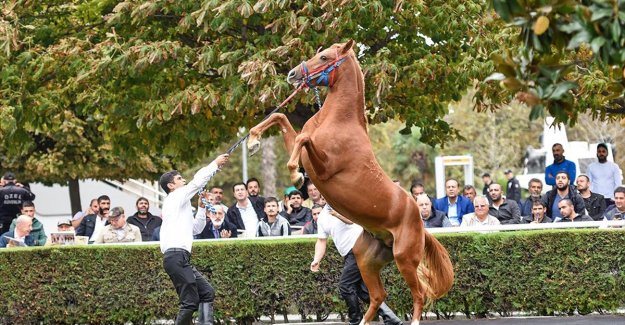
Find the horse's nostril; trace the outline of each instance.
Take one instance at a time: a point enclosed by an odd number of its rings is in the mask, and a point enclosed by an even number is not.
[[[288,74],[288,78],[294,78],[296,73],[294,70],[290,71]]]

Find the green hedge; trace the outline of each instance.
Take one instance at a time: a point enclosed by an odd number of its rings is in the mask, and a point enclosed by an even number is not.
[[[508,314],[514,311],[525,311],[540,314],[614,310],[625,305],[625,232],[596,230],[557,230],[480,234],[450,234],[437,236],[450,252],[456,273],[456,282],[449,294],[434,304],[431,310],[444,317],[457,312],[473,315],[492,313]],[[136,246],[100,246],[6,249],[0,251],[0,282],[2,286],[0,297],[0,324],[29,324],[42,322],[48,324],[121,324],[129,320],[136,324],[158,319],[174,319],[177,309],[177,297],[169,279],[162,269],[162,256],[157,245]],[[193,262],[210,280],[217,290],[216,310],[219,320],[234,318],[241,322],[247,322],[263,315],[281,314],[288,307],[311,317],[346,310],[336,290],[342,262],[334,248],[330,248],[318,274],[308,270],[314,249],[314,239],[280,239],[273,241],[196,242],[193,248]],[[408,289],[394,266],[386,268],[383,276],[389,296],[387,302],[400,314],[410,313],[412,301]]]

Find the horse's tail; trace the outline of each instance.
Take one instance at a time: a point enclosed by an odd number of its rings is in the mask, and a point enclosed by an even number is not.
[[[434,300],[439,298],[446,294],[453,285],[454,277],[453,267],[447,251],[443,245],[432,235],[424,230],[425,236],[424,258],[418,269],[418,276],[422,286],[425,288],[425,294],[428,300]]]

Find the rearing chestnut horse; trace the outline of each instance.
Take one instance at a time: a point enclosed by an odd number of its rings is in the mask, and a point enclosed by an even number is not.
[[[336,44],[322,51],[289,72],[287,81],[299,87],[303,81],[313,87],[324,83],[330,87],[327,97],[320,111],[307,121],[300,134],[296,133],[284,114],[274,114],[251,130],[247,146],[252,150],[258,148],[260,135],[268,128],[276,123],[280,125],[287,149],[291,154],[288,166],[292,183],[301,183],[304,177],[298,171],[300,159],[315,186],[334,209],[352,221],[363,226],[365,230],[354,246],[353,251],[364,281],[370,292],[370,304],[362,322],[368,324],[387,295],[380,277],[380,270],[394,259],[400,272],[410,288],[413,300],[413,325],[418,325],[425,299],[435,299],[441,297],[451,288],[453,281],[453,268],[446,249],[430,234],[426,232],[415,200],[406,192],[392,182],[379,165],[374,155],[367,131],[367,124],[364,112],[364,94],[365,86],[362,72],[352,47],[355,43],[351,40],[344,44]]]

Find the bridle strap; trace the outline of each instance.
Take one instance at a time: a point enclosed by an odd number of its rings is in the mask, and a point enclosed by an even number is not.
[[[332,87],[334,83],[335,79],[335,71],[346,59],[348,54],[347,53],[341,56],[338,56],[338,50],[337,52],[337,58],[333,61],[319,67],[319,68],[309,71],[305,61],[301,62],[302,71],[304,78],[304,82],[308,88],[312,89],[317,86],[321,85],[322,86]],[[316,81],[316,85],[314,85],[310,82],[314,80]]]

